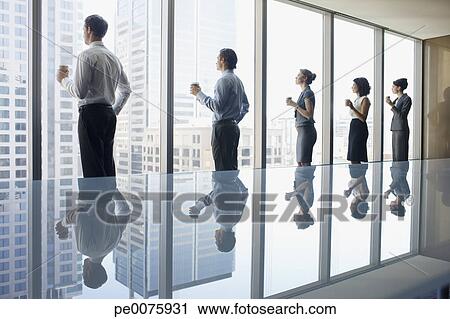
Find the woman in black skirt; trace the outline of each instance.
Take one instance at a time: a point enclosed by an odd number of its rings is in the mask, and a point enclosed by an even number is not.
[[[366,121],[369,111],[371,103],[367,96],[370,92],[370,86],[368,80],[362,77],[354,79],[352,89],[353,93],[357,94],[357,97],[353,103],[347,99],[345,102],[346,106],[350,108],[350,113],[352,117],[349,134],[348,143],[348,149],[347,160],[351,161],[352,164],[359,164],[362,162],[368,162],[367,149],[367,142],[369,133]]]
[[[296,153],[296,160],[299,166],[311,166],[313,149],[317,139],[317,133],[313,123],[315,123],[314,119],[315,97],[314,92],[310,89],[310,85],[316,78],[317,75],[306,69],[300,69],[300,71],[296,77],[296,84],[301,87],[302,91],[296,103],[291,98],[287,98],[286,101],[287,105],[295,108],[295,123],[298,134],[297,136]]]
[[[392,92],[398,96],[394,101],[391,101],[390,96],[386,97],[386,103],[390,106],[393,116],[391,124],[392,138],[392,143],[393,161],[408,161],[409,145],[409,138],[410,132],[407,118],[412,104],[412,100],[404,91],[408,86],[408,82],[406,78],[402,78],[393,82],[392,88]]]

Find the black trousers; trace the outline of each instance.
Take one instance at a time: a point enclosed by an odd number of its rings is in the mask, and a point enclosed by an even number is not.
[[[81,107],[79,112],[78,133],[83,173],[83,177],[103,177],[116,175],[113,154],[114,137],[116,128],[116,115],[110,106],[95,104]]]
[[[240,130],[237,124],[233,121],[222,121],[213,125],[211,144],[212,146],[212,151],[215,164],[215,171],[238,170],[238,149],[240,134]]]

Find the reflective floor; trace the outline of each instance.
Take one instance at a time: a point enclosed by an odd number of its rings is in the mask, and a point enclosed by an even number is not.
[[[341,282],[417,255],[422,255],[450,262],[450,160],[371,163],[364,165],[342,165],[283,168],[234,172],[203,172],[162,175],[157,174],[100,179],[52,180],[19,185],[10,180],[10,189],[2,189],[0,200],[0,298],[242,298],[293,297],[337,282]]]

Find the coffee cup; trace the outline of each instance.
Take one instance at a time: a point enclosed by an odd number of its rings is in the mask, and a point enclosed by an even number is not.
[[[69,72],[69,67],[66,65],[60,65],[59,67],[59,71],[63,73],[65,73]]]

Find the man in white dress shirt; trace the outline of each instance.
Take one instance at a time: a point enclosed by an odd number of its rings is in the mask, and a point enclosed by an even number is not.
[[[61,69],[57,72],[57,80],[74,98],[78,99],[79,113],[78,132],[83,173],[83,177],[115,176],[115,166],[113,156],[113,147],[117,116],[126,103],[131,93],[130,85],[119,59],[105,47],[102,40],[108,30],[108,24],[103,18],[97,15],[91,15],[85,19],[84,30],[84,42],[90,47],[78,56],[76,68],[73,79],[69,79],[69,71]],[[119,92],[117,99],[116,94],[117,88]]]

